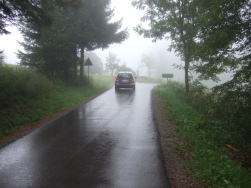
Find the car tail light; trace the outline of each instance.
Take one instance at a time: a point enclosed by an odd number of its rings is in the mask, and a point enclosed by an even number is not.
[[[117,77],[115,82],[119,82],[119,79]]]
[[[135,81],[133,77],[132,79],[132,83],[136,82]]]

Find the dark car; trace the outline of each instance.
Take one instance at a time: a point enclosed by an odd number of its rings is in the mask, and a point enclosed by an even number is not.
[[[135,80],[136,76],[135,79],[133,75],[131,72],[119,72],[116,78],[115,83],[115,89],[117,92],[119,88],[131,88],[135,90]]]

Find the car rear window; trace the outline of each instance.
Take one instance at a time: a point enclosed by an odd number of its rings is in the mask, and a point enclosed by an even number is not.
[[[120,73],[118,76],[119,79],[129,79],[133,78],[132,74],[128,73]]]

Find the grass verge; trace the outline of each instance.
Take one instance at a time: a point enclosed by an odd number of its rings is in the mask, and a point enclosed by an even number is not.
[[[163,83],[163,79],[160,79],[143,76],[141,76],[137,78],[137,82],[144,83],[157,83],[159,84]]]
[[[180,148],[185,157],[189,157],[190,161],[191,161],[189,165],[193,170],[193,174],[201,185],[203,187],[223,187],[225,188],[236,187],[244,188],[251,187],[251,177],[247,169],[243,167],[240,161],[232,160],[233,152],[226,146],[232,139],[232,143],[239,142],[241,141],[234,137],[236,130],[231,128],[232,130],[227,129],[222,125],[222,121],[213,119],[210,115],[211,112],[203,113],[203,110],[198,110],[184,99],[179,93],[183,92],[181,86],[172,83],[168,85],[162,85],[156,88],[154,92],[165,102],[165,106],[170,116],[174,117],[176,122],[178,125],[178,130],[185,139],[186,143],[183,148]],[[206,98],[203,98],[204,104],[196,105],[206,107]],[[201,102],[200,100],[192,102]]]
[[[61,110],[83,103],[93,97],[111,87],[114,78],[110,76],[98,75],[93,75],[90,77],[91,85],[90,87],[78,86],[69,86],[65,85],[60,82],[53,82],[41,75],[29,69],[17,66],[1,65],[0,70],[0,139],[7,135],[15,132],[22,127],[33,122],[36,122]]]

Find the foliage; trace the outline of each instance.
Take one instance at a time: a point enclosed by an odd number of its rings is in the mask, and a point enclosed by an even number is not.
[[[114,81],[113,77],[97,75],[94,75],[90,78],[92,87],[87,87],[81,86],[81,87],[65,85],[60,81],[53,81],[43,76],[28,68],[16,66],[11,66],[3,64],[0,68],[0,138],[17,130],[21,127],[33,122],[38,121],[59,111],[84,102],[101,92],[109,88]]]
[[[17,103],[21,101],[22,101],[23,96],[33,99],[42,99],[47,98],[49,94],[53,92],[54,89],[52,84],[50,83],[48,79],[34,72],[29,69],[21,67],[3,64],[1,67],[0,72],[0,93],[1,108],[7,107],[12,103]]]
[[[48,18],[38,5],[32,0],[21,0],[23,1],[17,0],[6,0],[0,2],[0,34],[7,34],[11,33],[6,29],[6,26],[10,23],[14,23],[18,20],[24,21],[23,20],[25,19],[31,21],[47,21],[48,23]]]
[[[191,167],[198,181],[202,181],[205,186],[210,187],[250,187],[251,177],[247,171],[250,167],[249,160],[249,154],[251,151],[250,135],[251,131],[249,124],[250,120],[250,104],[244,103],[245,105],[239,106],[240,102],[228,100],[223,96],[215,95],[208,90],[205,90],[202,85],[197,82],[191,85],[191,94],[188,96],[184,95],[184,89],[183,84],[176,82],[168,82],[168,84],[160,86],[154,92],[163,99],[166,108],[169,114],[174,117],[179,126],[177,128],[186,140],[187,146],[186,148],[188,152],[192,150],[191,157]],[[236,161],[231,160],[235,157]]]
[[[126,66],[125,62],[124,64],[120,65],[122,66],[119,65],[117,71],[117,73],[123,71],[125,71],[132,72],[135,77],[136,75],[135,71],[131,68]]]
[[[117,58],[116,54],[109,52],[108,58],[107,56],[106,58],[106,62],[105,67],[106,65],[106,70],[108,73],[109,71],[111,75],[114,75],[115,71],[119,69],[119,65],[120,59]]]
[[[78,12],[74,15],[73,22],[77,19],[77,24],[75,28],[77,32],[76,40],[78,41],[79,46],[86,48],[88,50],[93,50],[99,48],[103,49],[109,47],[110,44],[115,43],[120,43],[124,41],[128,37],[128,33],[127,29],[121,30],[122,24],[122,20],[117,21],[115,22],[111,22],[114,12],[110,7],[110,0],[99,0],[95,1],[87,0],[88,1],[83,1],[80,8],[76,10]]]
[[[79,82],[84,83],[85,79],[84,74],[84,50],[93,50],[99,48],[106,48],[113,43],[120,43],[128,37],[128,33],[126,29],[119,31],[122,25],[120,20],[116,22],[110,22],[114,12],[109,8],[110,0],[99,0],[99,2],[87,0],[72,1],[75,2],[74,6],[65,7],[52,2],[53,9],[43,1],[38,1],[43,11],[47,13],[53,21],[49,28],[45,25],[39,25],[34,22],[30,22],[23,27],[22,31],[25,36],[25,42],[21,44],[25,47],[26,52],[19,52],[19,57],[21,60],[21,64],[24,65],[36,68],[42,72],[52,77],[59,78],[70,83]],[[78,57],[78,50],[80,50],[80,60]]]
[[[251,18],[250,14],[251,2],[248,0],[233,1],[229,0],[218,0],[208,1],[204,0],[197,3],[199,12],[199,17],[198,22],[200,25],[199,38],[197,50],[199,60],[198,66],[194,69],[201,74],[201,78],[208,79],[218,73],[231,71],[234,76],[232,80],[221,87],[217,87],[217,90],[221,90],[223,92],[228,93],[228,90],[244,92],[243,91],[249,92],[250,90],[251,65],[250,52],[251,47],[250,42],[250,34],[251,26],[250,24]]]
[[[69,11],[57,6],[56,4],[50,3],[55,8],[51,10],[51,7],[46,6],[43,1],[42,8],[45,12],[50,10],[50,13],[48,13],[52,19],[53,23],[49,27],[42,25],[38,25],[34,22],[30,22],[20,28],[24,36],[24,42],[20,44],[22,44],[26,52],[26,53],[19,51],[18,57],[21,59],[21,65],[29,66],[29,67],[38,69],[42,73],[54,78],[59,79],[70,82],[73,78],[73,76],[76,76],[74,68],[76,69],[77,55],[76,50],[76,46],[70,39],[74,36],[70,31],[65,28],[70,22],[66,13]],[[63,17],[63,9],[64,11],[64,17]]]
[[[50,7],[50,10],[53,10],[54,6],[55,5],[63,7],[71,7],[76,6],[76,5],[79,0],[73,0],[69,1],[59,0],[43,1],[43,6],[41,6],[40,1],[38,0],[37,1],[31,0],[5,0],[0,2],[0,35],[3,34],[7,34],[11,33],[6,29],[7,26],[12,24],[16,25],[20,24],[21,25],[25,23],[29,23],[32,22],[37,24],[35,25],[44,25],[49,26],[52,22],[51,18],[48,14],[48,12],[45,12],[42,7],[44,6]]]
[[[162,0],[157,1],[151,0],[134,0],[133,5],[139,9],[145,10],[145,14],[141,20],[147,22],[149,27],[146,30],[142,25],[138,25],[135,29],[137,32],[145,37],[152,38],[155,40],[162,39],[171,39],[172,41],[170,48],[176,50],[185,62],[184,71],[185,69],[185,84],[187,94],[189,89],[188,70],[193,71],[200,74],[199,79],[212,79],[218,81],[217,75],[224,72],[230,72],[234,75],[234,79],[218,88],[222,91],[230,87],[237,91],[241,85],[245,85],[242,89],[249,91],[250,81],[250,66],[251,68],[250,53],[251,46],[250,39],[250,34],[251,2],[247,0],[234,1],[230,0],[214,0],[210,1],[206,0],[170,0],[166,1]]]
[[[80,66],[80,80],[83,76],[84,62],[84,51],[85,49],[89,50],[93,50],[99,48],[103,49],[109,47],[110,44],[115,43],[120,43],[124,41],[128,37],[128,33],[127,29],[120,31],[122,25],[121,20],[114,22],[110,22],[113,15],[113,10],[109,9],[110,0],[99,0],[95,1],[89,0],[87,1],[82,1],[81,8],[77,10],[73,18],[72,22],[76,23],[75,27],[76,42],[81,51]]]
[[[170,47],[174,49],[181,57],[184,60],[185,64],[184,68],[185,72],[185,81],[186,93],[190,92],[189,91],[189,82],[188,73],[190,64],[193,60],[194,56],[195,41],[197,36],[198,28],[196,21],[197,19],[197,10],[196,5],[193,1],[179,0],[175,1],[171,0],[166,1],[162,0],[158,1],[150,0],[134,0],[133,4],[136,8],[141,9],[145,11],[145,15],[141,19],[141,20],[149,23],[147,29],[143,28],[142,25],[138,25],[135,29],[138,33],[148,38],[153,38],[155,41],[159,39],[171,39],[172,43]]]
[[[109,52],[108,58],[107,56],[106,58],[106,62],[105,67],[106,67],[105,71],[109,74],[113,75],[117,75],[120,71],[127,71],[131,72],[135,75],[136,75],[134,70],[126,66],[126,65],[124,62],[121,66],[119,63],[120,63],[120,59],[116,56],[116,54]]]

